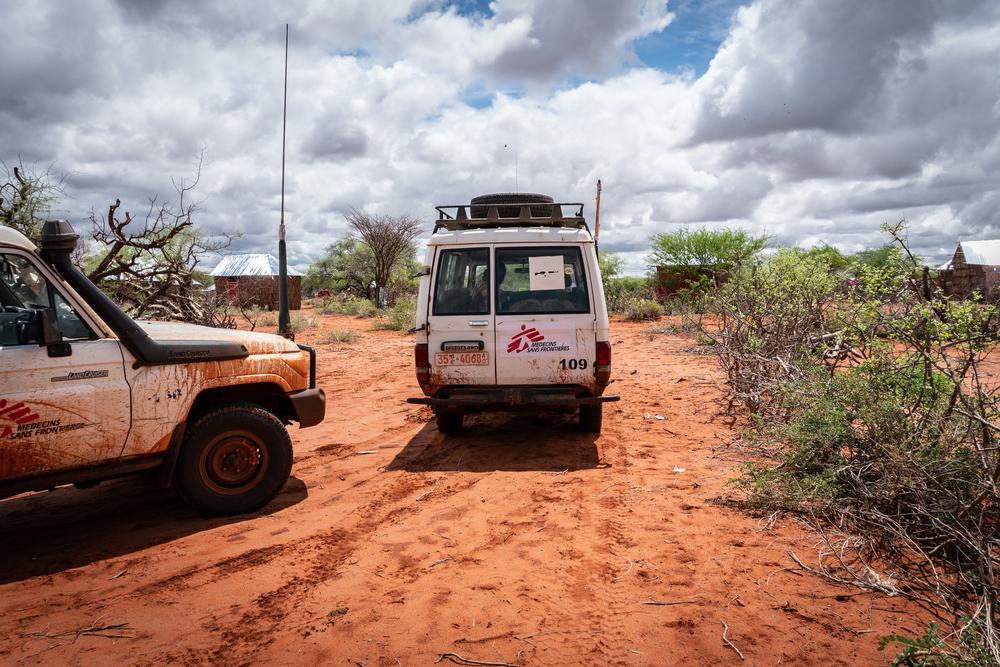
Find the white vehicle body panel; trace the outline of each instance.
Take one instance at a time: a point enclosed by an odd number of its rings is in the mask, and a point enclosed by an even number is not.
[[[119,457],[129,432],[130,420],[130,389],[125,377],[121,347],[116,340],[100,339],[73,343],[74,355],[67,357],[49,357],[45,348],[34,345],[0,347],[0,479],[11,479],[44,472],[115,460]]]
[[[444,386],[467,385],[479,386],[568,385],[593,386],[596,343],[609,339],[608,316],[594,242],[589,232],[581,229],[550,227],[528,228],[510,228],[439,231],[429,241],[425,264],[426,275],[421,280],[416,321],[418,343],[427,343],[431,367],[429,392],[433,392]],[[550,248],[579,248],[587,287],[587,313],[498,314],[496,274],[496,251],[504,249],[543,249]],[[491,252],[489,302],[489,315],[443,316],[434,313],[434,300],[441,258],[443,251],[472,247],[489,248]],[[436,363],[436,357],[445,342],[482,339],[484,349],[490,353],[490,365],[444,366]],[[471,326],[472,321],[487,322],[481,326]]]

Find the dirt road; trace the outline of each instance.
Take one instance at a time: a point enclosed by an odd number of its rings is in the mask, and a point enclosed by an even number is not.
[[[583,436],[563,419],[518,416],[477,417],[462,436],[445,438],[435,430],[430,412],[402,402],[417,391],[411,364],[411,339],[395,332],[371,332],[367,321],[329,315],[302,338],[315,343],[331,328],[355,328],[363,337],[350,345],[320,342],[320,384],[328,389],[328,418],[321,427],[292,432],[297,452],[291,480],[277,501],[260,514],[227,520],[202,520],[172,495],[125,480],[82,491],[70,488],[0,501],[0,663],[262,663],[398,665],[430,665],[444,652],[484,661],[532,664],[734,664],[744,655],[748,664],[885,664],[876,639],[892,631],[917,632],[924,624],[896,600],[856,594],[795,571],[787,551],[814,558],[817,538],[788,520],[772,526],[716,502],[737,464],[712,450],[733,435],[721,413],[720,374],[712,357],[694,354],[688,337],[648,333],[648,325],[613,323],[615,385],[623,401],[606,406],[604,434]]]

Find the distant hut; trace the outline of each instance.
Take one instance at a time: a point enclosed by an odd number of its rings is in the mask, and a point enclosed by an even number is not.
[[[945,293],[957,297],[964,298],[976,291],[985,296],[994,294],[1000,286],[1000,240],[980,240],[978,241],[960,241],[951,260],[938,268],[941,285]]]
[[[275,310],[279,307],[279,269],[278,260],[271,254],[242,254],[226,256],[211,273],[214,279],[215,290],[220,296],[224,295],[230,304],[257,307]],[[288,285],[289,307],[292,311],[301,309],[301,284],[302,274],[288,267]]]

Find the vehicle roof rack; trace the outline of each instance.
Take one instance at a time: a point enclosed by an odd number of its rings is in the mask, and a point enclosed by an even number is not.
[[[434,233],[442,229],[453,231],[459,230],[513,227],[554,227],[584,229],[590,230],[583,216],[584,203],[575,202],[561,202],[545,203],[534,201],[521,203],[517,202],[493,204],[463,204],[434,206],[438,213],[438,218],[435,223]],[[577,208],[571,216],[564,215],[564,207],[568,209]],[[472,214],[473,209],[480,214],[485,210],[485,216]],[[550,211],[548,215],[535,215],[546,211]]]

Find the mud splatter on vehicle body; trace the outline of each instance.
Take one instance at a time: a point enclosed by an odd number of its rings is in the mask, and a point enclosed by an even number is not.
[[[284,426],[293,420],[306,427],[321,422],[325,413],[325,394],[315,386],[315,350],[275,335],[216,329],[185,324],[132,321],[71,263],[70,254],[77,238],[67,222],[46,222],[41,253],[28,239],[12,229],[0,227],[0,456],[0,497],[69,483],[84,484],[147,470],[161,483],[177,485],[182,494],[207,513],[231,514],[252,510],[273,498],[287,479],[291,464],[291,444]]]

